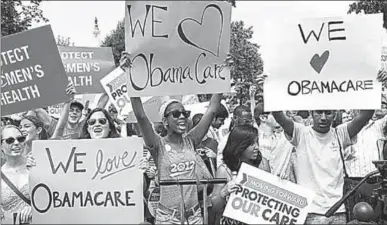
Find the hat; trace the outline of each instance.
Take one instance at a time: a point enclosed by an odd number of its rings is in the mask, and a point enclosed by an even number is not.
[[[181,103],[181,102],[175,99],[169,99],[160,106],[159,113],[160,119],[163,119],[165,116],[165,112],[168,106],[173,103]]]
[[[83,110],[84,108],[83,104],[75,100],[71,102],[70,107],[71,109],[72,106],[76,106],[77,107],[81,109],[79,110]]]

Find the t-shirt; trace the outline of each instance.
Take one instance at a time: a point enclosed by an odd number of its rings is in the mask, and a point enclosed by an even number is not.
[[[155,146],[151,147],[147,147],[150,151],[154,159],[157,166],[160,180],[181,179],[198,179],[207,179],[211,178],[206,166],[201,158],[194,150],[194,146],[192,140],[186,135],[183,136],[183,149],[178,151],[174,149],[161,137],[157,135],[157,141]],[[180,187],[174,185],[170,186],[160,186],[160,204],[161,204],[170,209],[181,210],[182,197],[181,194]],[[198,204],[198,200],[197,185],[183,185],[183,192],[184,200],[186,211]]]
[[[310,213],[325,214],[329,208],[333,206],[336,202],[342,198],[343,194],[344,177],[343,170],[343,165],[340,154],[339,140],[343,149],[345,149],[352,144],[347,128],[347,124],[343,124],[337,127],[337,135],[333,128],[327,133],[324,134],[316,132],[312,127],[298,123],[294,123],[293,137],[291,138],[287,135],[288,140],[296,147],[297,158],[295,164],[295,171],[298,184],[315,192],[316,196],[311,205]],[[336,212],[344,212],[345,210],[344,205]]]
[[[78,125],[75,129],[69,129],[66,123],[62,137],[62,139],[79,139],[81,135],[83,124],[84,126],[85,120],[81,121],[80,121]],[[50,137],[52,136],[56,128],[58,121],[59,120],[53,119],[52,118],[50,125],[47,130],[48,134],[49,132]]]

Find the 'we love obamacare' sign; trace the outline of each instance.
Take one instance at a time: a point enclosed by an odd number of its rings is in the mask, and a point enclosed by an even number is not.
[[[128,96],[156,96],[213,93],[230,92],[230,71],[223,64],[229,50],[230,38],[231,5],[225,2],[215,1],[126,1],[126,19],[125,36],[126,50],[131,54],[133,66],[128,78]]]
[[[264,99],[265,103],[265,111],[298,110],[341,109],[373,109],[380,108],[381,96],[381,85],[376,79],[380,65],[382,37],[382,14],[362,15],[338,17],[330,17],[290,20],[271,24],[270,29],[266,29],[267,40],[262,45],[265,50],[263,56],[265,63],[265,70],[268,75],[265,85]]]

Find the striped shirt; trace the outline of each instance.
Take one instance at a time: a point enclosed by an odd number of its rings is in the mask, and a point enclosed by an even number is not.
[[[387,115],[381,119],[375,121],[371,120],[357,135],[357,143],[349,147],[351,152],[353,152],[352,156],[346,157],[345,163],[347,172],[350,177],[363,177],[367,174],[377,169],[372,162],[374,160],[379,160],[383,149],[381,142],[377,141],[385,136],[383,134],[383,129],[386,124],[387,120]]]

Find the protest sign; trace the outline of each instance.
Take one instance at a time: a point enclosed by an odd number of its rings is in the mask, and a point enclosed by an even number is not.
[[[60,104],[58,104],[53,106],[49,106],[48,109],[48,114],[53,117],[58,118],[59,118],[63,108],[64,104],[62,103]]]
[[[302,224],[304,223],[314,196],[313,192],[289,181],[285,180],[259,169],[243,163],[238,173],[237,181],[243,187],[229,197],[223,216],[249,224]]]
[[[1,97],[2,115],[8,115],[49,106],[66,101],[69,99],[65,92],[68,82],[67,78],[50,25],[48,25],[7,36],[1,38],[1,53],[0,57],[1,61]]]
[[[73,82],[78,94],[91,93],[103,93],[104,91],[99,81],[102,78],[115,69],[115,64],[111,47],[70,47],[58,46],[59,51],[66,71],[69,79]]]
[[[117,109],[119,118],[125,118],[125,121],[129,123],[136,123],[136,119],[133,112],[128,93],[127,83],[128,77],[126,73],[120,68],[117,68],[114,70],[102,79],[101,78],[101,83],[105,91],[108,95],[110,100]],[[142,100],[144,109],[149,119],[153,122],[161,122],[161,119],[159,115],[159,109],[162,103],[162,97],[142,97],[141,100]],[[171,98],[177,99],[181,102],[182,96],[172,96]]]
[[[133,96],[158,96],[230,92],[230,70],[224,66],[224,61],[229,50],[230,39],[231,6],[228,2],[213,1],[127,1],[125,12],[125,43],[126,49],[132,56],[132,68],[129,72],[128,87],[128,95]]]
[[[33,151],[37,166],[32,169],[30,177],[31,189],[31,197],[33,212],[33,221],[37,224],[138,224],[144,221],[143,194],[143,175],[139,168],[139,162],[142,155],[143,143],[141,138],[129,138],[92,140],[38,141],[33,143]]]
[[[15,212],[11,214],[7,213],[6,212],[4,216],[1,220],[1,224],[8,225],[14,225],[25,224],[27,223],[23,223],[21,218],[20,216],[20,212]]]
[[[264,93],[265,111],[296,110],[342,109],[373,109],[380,108],[381,85],[376,79],[380,65],[382,15],[377,13],[372,15],[363,15],[306,19],[300,20],[287,19],[280,23],[273,23],[267,31],[267,40],[262,43],[265,49],[263,56],[265,63],[265,71],[269,77],[265,80]]]

